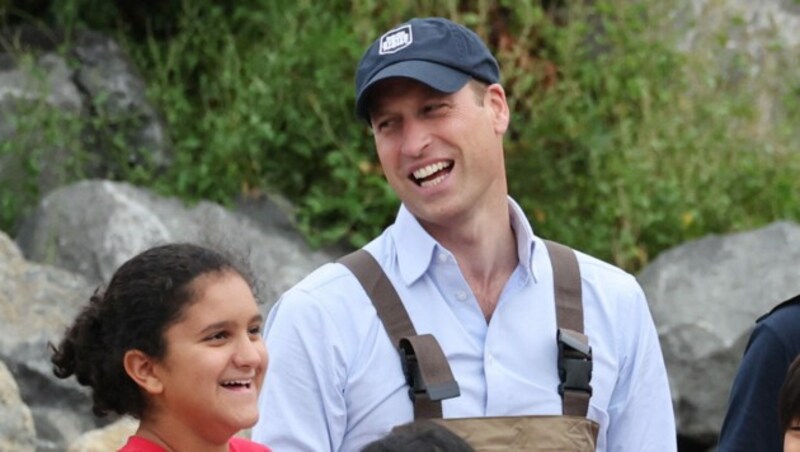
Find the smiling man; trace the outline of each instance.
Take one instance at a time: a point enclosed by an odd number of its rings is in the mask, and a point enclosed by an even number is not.
[[[674,417],[661,350],[643,292],[631,275],[589,256],[537,237],[518,204],[508,194],[503,149],[510,113],[497,62],[480,38],[471,30],[442,18],[411,19],[384,34],[365,51],[356,74],[356,114],[373,129],[376,150],[386,178],[402,202],[395,223],[362,249],[336,263],[324,265],[283,295],[270,314],[264,336],[271,346],[272,364],[260,401],[261,418],[252,437],[282,451],[355,451],[388,433],[393,427],[425,417],[443,423],[478,450],[501,446],[508,450],[597,450],[668,451],[677,449]]]

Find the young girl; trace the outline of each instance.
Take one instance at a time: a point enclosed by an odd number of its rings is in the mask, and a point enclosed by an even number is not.
[[[261,337],[262,318],[249,283],[230,261],[214,251],[191,244],[170,244],[149,249],[126,262],[118,269],[104,292],[96,292],[71,326],[52,356],[55,375],[63,379],[75,374],[79,383],[92,388],[93,410],[99,417],[111,412],[130,415],[140,420],[138,429],[121,450],[125,452],[202,451],[269,451],[266,447],[234,435],[242,429],[252,427],[258,419],[257,399],[267,365],[267,352]]]

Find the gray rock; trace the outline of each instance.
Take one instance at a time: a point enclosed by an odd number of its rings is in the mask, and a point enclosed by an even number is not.
[[[58,189],[43,199],[36,211],[26,223],[17,241],[29,259],[80,273],[94,284],[107,283],[116,268],[135,254],[153,245],[176,241],[188,241],[206,244],[227,251],[249,267],[258,281],[259,299],[270,306],[280,294],[316,267],[333,258],[324,253],[311,251],[297,232],[263,222],[259,227],[248,217],[230,212],[216,204],[205,202],[190,207],[175,199],[159,197],[149,191],[126,184],[106,181],[85,181]]]
[[[30,26],[12,30],[0,29],[0,39],[14,46],[7,52],[0,48],[0,147],[0,186],[3,192],[17,194],[23,207],[31,197],[48,192],[78,176],[112,178],[126,174],[131,165],[145,166],[156,174],[171,164],[172,154],[164,123],[154,107],[147,101],[145,85],[134,66],[113,40],[99,33],[88,31],[76,31],[71,42],[58,33],[47,34]]]
[[[61,143],[49,142],[43,135],[40,125],[21,125],[18,121],[42,120],[46,116],[50,117],[53,123],[65,124],[71,121],[79,122],[84,110],[83,98],[72,80],[72,71],[63,57],[52,53],[47,53],[22,62],[13,62],[4,70],[0,70],[0,143],[12,140],[14,152],[0,152],[0,183],[6,189],[16,193],[26,193],[30,191],[31,177],[35,175],[35,184],[40,192],[50,191],[63,181],[62,175],[64,163],[71,152]],[[28,170],[30,159],[37,160],[39,170],[35,174]],[[70,133],[61,131],[65,137]],[[42,158],[43,153],[47,155],[47,159]]]
[[[47,53],[34,58],[29,64],[12,64],[5,70],[0,70],[0,103],[17,102],[21,100],[41,100],[52,106],[75,113],[80,113],[83,108],[83,98],[71,79],[72,73],[63,57],[51,53]]]
[[[759,57],[777,44],[789,49],[800,46],[800,4],[791,0],[763,0],[756,2],[745,0],[689,0],[678,3],[684,7],[678,10],[682,16],[685,33],[684,38],[680,44],[683,50],[691,50],[703,45],[712,34],[722,32],[722,36],[728,38],[724,45],[730,50],[743,50],[752,56]]]
[[[723,236],[711,236],[681,245],[663,253],[639,274],[638,278],[646,293],[658,331],[669,374],[679,433],[713,444],[721,426],[733,377],[756,319],[776,304],[800,292],[800,279],[797,275],[797,264],[800,260],[800,226],[787,222],[779,222],[754,231]]]
[[[800,4],[793,0],[681,0],[673,4],[674,29],[681,37],[677,46],[682,50],[711,63],[713,75],[728,84],[753,95],[756,100],[755,107],[758,115],[754,129],[758,135],[767,136],[771,131],[771,125],[786,119],[785,98],[797,97],[793,90],[798,80],[797,72],[800,67]]]
[[[60,269],[27,262],[13,241],[5,233],[0,233],[0,322],[3,326],[0,336],[0,360],[4,361],[19,384],[20,395],[32,412],[37,434],[36,450],[63,450],[66,444],[84,431],[102,425],[102,421],[93,417],[88,392],[73,379],[61,380],[54,376],[51,369],[48,343],[57,343],[91,293],[90,287],[84,277]]]
[[[75,73],[75,82],[90,100],[95,114],[107,121],[110,128],[122,131],[125,135],[126,147],[131,150],[126,157],[127,163],[138,164],[148,163],[160,169],[169,165],[172,156],[168,153],[169,145],[163,122],[146,97],[146,86],[132,62],[112,39],[100,33],[89,31],[82,31],[76,35],[76,43],[72,51],[80,63]]]
[[[35,448],[35,432],[33,420],[30,410],[20,397],[19,389],[12,375],[4,363],[0,360],[0,451],[34,452]]]

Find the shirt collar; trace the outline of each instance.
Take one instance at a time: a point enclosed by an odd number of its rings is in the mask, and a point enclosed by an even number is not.
[[[392,232],[398,258],[398,263],[400,274],[406,285],[411,285],[429,269],[434,253],[438,249],[450,253],[426,232],[414,216],[401,204]],[[518,259],[526,274],[532,276],[535,282],[537,278],[535,269],[532,264],[533,252],[536,240],[531,227],[521,208],[510,196],[508,200],[512,228],[514,229],[517,242]]]
[[[439,245],[424,229],[413,215],[407,209],[402,203],[392,231],[397,252],[400,274],[406,285],[410,285],[423,275],[430,265],[434,250]]]
[[[520,206],[510,197],[508,199],[512,228],[514,229],[517,242],[517,250],[519,262],[525,271],[525,275],[531,275],[536,282],[538,280],[536,270],[533,264],[533,254],[536,241],[532,228]]]

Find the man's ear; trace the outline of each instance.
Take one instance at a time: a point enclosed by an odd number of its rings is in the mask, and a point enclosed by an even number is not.
[[[123,358],[123,362],[125,370],[132,380],[148,393],[153,394],[160,394],[163,390],[163,384],[156,371],[156,364],[150,356],[139,350],[133,349],[127,351]]]
[[[504,135],[508,128],[510,120],[510,112],[505,93],[503,87],[499,84],[496,83],[488,86],[485,101],[492,111],[493,117],[493,126],[496,133],[501,136]]]

